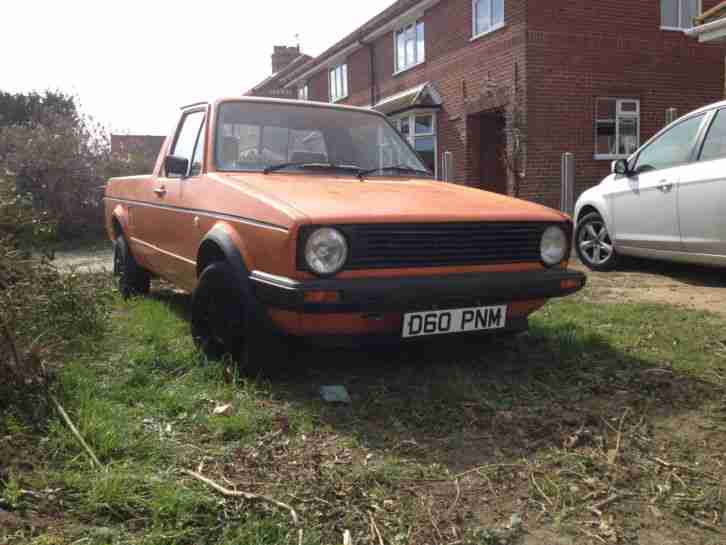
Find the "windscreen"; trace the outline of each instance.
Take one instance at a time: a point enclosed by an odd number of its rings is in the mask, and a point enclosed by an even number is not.
[[[427,172],[425,165],[391,125],[379,115],[349,110],[290,104],[245,102],[226,102],[219,106],[216,127],[215,159],[219,171],[261,171],[268,167],[287,163],[343,165],[347,167],[355,167],[363,171],[384,169],[370,174],[412,176],[411,172],[390,170],[385,168],[400,167]]]

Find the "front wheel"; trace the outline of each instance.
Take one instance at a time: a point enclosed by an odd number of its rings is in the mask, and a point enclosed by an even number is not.
[[[252,307],[252,302],[246,296],[231,265],[225,262],[216,262],[205,268],[201,275],[192,300],[192,334],[195,342],[201,351],[211,360],[218,360],[228,355],[239,365],[242,372],[248,375],[255,375],[269,373],[282,370],[291,357],[290,346],[286,339],[263,328]]]
[[[591,212],[583,217],[578,223],[575,235],[576,250],[581,261],[589,268],[596,271],[607,271],[615,268],[618,257],[611,238],[604,220],[598,212]]]
[[[192,299],[192,333],[195,343],[208,358],[216,360],[227,354],[236,360],[242,358],[246,337],[246,316],[245,301],[231,266],[224,262],[215,262],[205,268],[199,278],[199,282]]]

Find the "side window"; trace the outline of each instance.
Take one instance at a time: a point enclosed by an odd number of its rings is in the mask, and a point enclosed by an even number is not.
[[[700,157],[701,162],[715,159],[726,158],[726,112],[719,110],[711,125],[704,142]]]
[[[667,131],[640,152],[635,167],[636,172],[644,172],[667,168],[689,162],[700,126],[706,114],[687,119]]]
[[[181,128],[178,132],[176,139],[172,147],[171,155],[187,159],[191,164],[195,149],[195,147],[205,115],[203,111],[186,114],[183,119]]]

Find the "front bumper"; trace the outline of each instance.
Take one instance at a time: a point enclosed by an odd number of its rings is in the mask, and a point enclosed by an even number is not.
[[[413,312],[424,310],[442,309],[563,297],[579,291],[586,284],[586,276],[581,272],[564,269],[542,269],[533,271],[513,272],[485,272],[437,276],[342,279],[319,279],[299,281],[255,271],[249,276],[256,299],[268,308],[292,311],[307,314]],[[328,302],[310,302],[308,295],[314,292],[337,292],[337,300]]]

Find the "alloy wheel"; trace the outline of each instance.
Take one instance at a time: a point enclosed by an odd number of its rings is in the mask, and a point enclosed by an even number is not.
[[[597,266],[601,266],[608,262],[613,254],[613,244],[606,226],[602,219],[592,219],[579,230],[577,243],[579,247],[581,255],[593,265]]]

